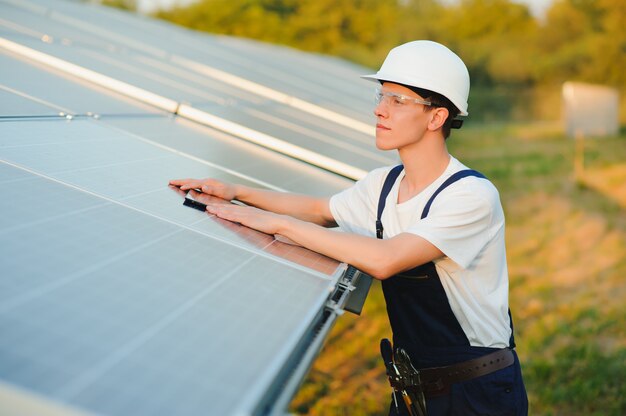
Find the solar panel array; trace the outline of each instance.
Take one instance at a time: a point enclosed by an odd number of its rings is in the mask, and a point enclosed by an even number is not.
[[[80,2],[0,0],[0,346],[0,414],[19,411],[44,414],[81,412],[101,414],[259,414],[283,411],[287,403],[279,390],[292,391],[312,358],[309,345],[323,323],[326,332],[340,310],[329,309],[329,296],[344,279],[347,265],[182,205],[184,194],[166,184],[175,177],[214,177],[247,185],[328,196],[352,184],[346,176],[394,161],[371,149],[369,83],[357,79],[364,69],[334,59],[239,39],[199,34],[143,17]]]

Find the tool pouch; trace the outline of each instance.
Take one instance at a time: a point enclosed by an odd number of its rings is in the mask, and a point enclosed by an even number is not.
[[[410,416],[427,416],[425,398],[420,379],[419,371],[414,368],[408,355],[404,349],[397,349],[394,355],[391,343],[388,339],[382,339],[380,347],[383,360],[385,364],[387,375],[394,394],[394,399],[397,407],[397,402],[396,393],[400,393]]]

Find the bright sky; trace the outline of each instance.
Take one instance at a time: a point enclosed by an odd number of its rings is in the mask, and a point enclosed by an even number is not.
[[[197,0],[137,0],[138,8],[140,12],[151,12],[158,8],[166,8],[178,4],[183,5],[191,3]],[[534,15],[539,17],[543,17],[547,8],[552,4],[553,0],[511,0],[519,3],[523,3],[527,4]]]
[[[553,2],[553,0],[512,0],[518,3],[522,3],[527,4],[531,12],[535,16],[540,17],[544,17],[547,10]]]

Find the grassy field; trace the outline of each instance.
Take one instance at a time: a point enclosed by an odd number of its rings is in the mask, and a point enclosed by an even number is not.
[[[626,135],[623,131],[618,137],[585,140],[585,173],[577,179],[574,175],[574,141],[565,137],[555,124],[517,125],[468,126],[454,133],[449,143],[450,151],[463,162],[487,175],[498,186],[507,218],[507,249],[510,277],[510,302],[515,324],[516,340],[529,397],[531,415],[626,415],[626,196]],[[380,284],[375,283],[360,318],[347,314],[340,318],[322,352],[290,408],[296,414],[321,415],[386,415],[390,390],[385,377],[378,351],[379,338],[390,336]]]

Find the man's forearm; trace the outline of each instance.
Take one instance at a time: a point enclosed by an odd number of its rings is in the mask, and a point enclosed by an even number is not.
[[[334,225],[334,221],[329,211],[327,198],[319,198],[303,195],[291,193],[273,191],[249,187],[244,185],[236,185],[235,199],[245,203],[262,209],[280,214],[287,214],[304,221],[311,222],[326,227]]]
[[[281,222],[277,233],[309,249],[349,264],[378,279],[385,279],[398,273],[426,263],[442,256],[444,254],[429,242],[417,236],[404,233],[392,238],[384,240],[366,236],[325,229],[316,225],[285,216]]]

